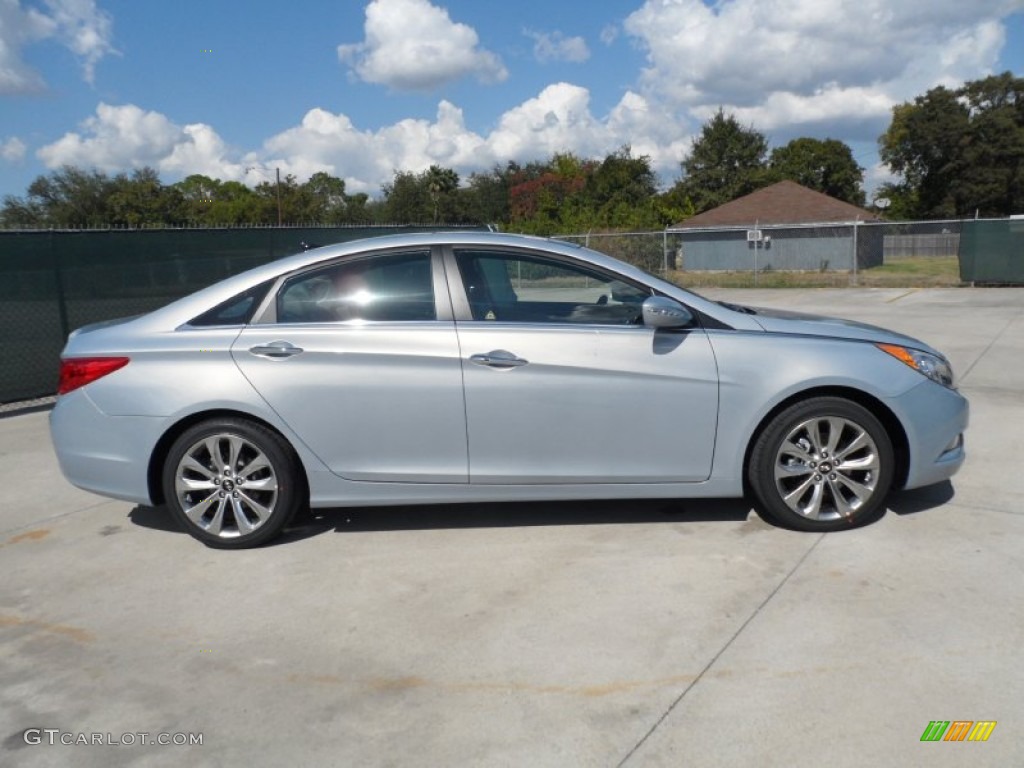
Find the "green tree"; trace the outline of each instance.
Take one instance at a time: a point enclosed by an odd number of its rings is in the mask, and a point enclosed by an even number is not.
[[[504,167],[496,164],[488,173],[471,173],[466,187],[459,192],[462,197],[461,209],[468,220],[476,223],[499,224],[508,224],[510,217],[510,196],[511,180],[519,169],[517,164],[511,161]]]
[[[271,215],[264,211],[260,200],[252,189],[237,181],[224,182],[199,174],[193,174],[171,186],[171,190],[177,195],[180,202],[178,217],[180,223],[196,226],[218,226],[250,224],[276,224],[276,206]]]
[[[347,210],[348,197],[346,193],[344,180],[321,171],[313,174],[303,186],[303,190],[308,202],[306,217],[311,221],[321,223],[344,223],[348,221]]]
[[[919,218],[919,202],[916,195],[916,191],[912,189],[905,183],[887,182],[882,184],[875,190],[874,200],[884,199],[888,201],[888,206],[878,211],[885,219],[896,221]]]
[[[1004,216],[1024,210],[1024,80],[1007,72],[967,83],[955,90],[940,86],[909,102],[894,107],[892,123],[879,140],[881,158],[900,179],[899,185],[905,192],[905,200],[914,201],[913,215],[934,218],[973,215]]]
[[[194,174],[170,186],[178,196],[178,207],[177,218],[187,225],[205,225],[209,223],[208,215],[220,186],[220,182],[204,175]]]
[[[231,180],[223,182],[218,181],[214,197],[206,210],[207,224],[212,225],[270,224],[276,222],[276,214],[272,214],[272,218],[268,219],[265,214],[261,214],[260,205],[255,192],[243,183]]]
[[[434,165],[419,174],[406,171],[396,171],[392,181],[382,187],[384,210],[388,221],[394,223],[462,223],[465,219],[460,209],[459,178],[454,170]]]
[[[31,229],[48,227],[46,212],[39,201],[10,195],[6,195],[0,208],[0,228],[7,229]]]
[[[155,169],[147,167],[135,171],[129,176],[123,173],[116,176],[109,182],[106,204],[108,221],[109,226],[134,228],[150,226],[163,226],[174,223],[174,211],[177,207],[174,194],[162,185]]]
[[[597,222],[606,227],[643,227],[647,223],[645,214],[653,209],[649,204],[657,193],[656,179],[648,156],[633,157],[630,146],[626,146],[610,154],[588,174],[584,188],[584,195]]]
[[[352,195],[347,195],[346,202],[346,223],[357,224],[366,224],[379,222],[377,211],[383,209],[379,201],[371,201],[367,193],[357,193]]]
[[[382,195],[383,211],[389,223],[421,223],[429,220],[432,215],[432,207],[429,192],[414,173],[409,171],[396,171],[391,182],[382,186]]]
[[[958,93],[968,106],[970,117],[970,129],[960,165],[961,177],[957,192],[959,212],[968,216],[973,209],[985,215],[1006,216],[1024,211],[1024,78],[1016,78],[1008,72],[965,84]]]
[[[588,230],[593,227],[593,214],[586,206],[583,192],[587,179],[594,166],[570,153],[557,153],[545,163],[534,162],[519,168],[513,176],[509,192],[510,202],[510,225],[516,230],[533,234],[547,235]]]
[[[279,220],[283,224],[291,224],[306,223],[304,216],[307,207],[296,177],[290,173],[277,179],[261,181],[252,189],[257,199],[256,206],[258,213],[259,223],[270,225],[277,224]]]
[[[833,139],[797,138],[785,145],[772,150],[768,163],[771,176],[777,180],[787,179],[854,205],[863,206],[865,199],[863,188],[863,170],[856,162],[849,146],[841,141]]]
[[[732,114],[728,115],[721,109],[703,126],[700,135],[693,141],[691,153],[682,163],[683,179],[677,184],[679,196],[689,200],[696,212],[702,212],[747,194],[770,182],[766,174],[765,158],[768,146],[765,136],[753,128],[743,128]]]
[[[71,166],[64,166],[48,175],[39,176],[29,185],[25,198],[9,197],[5,199],[2,217],[6,226],[70,228],[108,227],[112,221],[108,201],[113,188],[112,180],[105,174],[95,170],[87,171]]]
[[[681,220],[689,211],[671,196],[658,194],[655,175],[648,156],[633,156],[629,146],[624,146],[599,161],[584,159],[570,153],[556,153],[546,162],[531,162],[524,166],[510,166],[508,225],[512,230],[542,235],[633,229],[658,229]]]
[[[966,106],[960,102],[955,92],[941,86],[917,98],[913,104],[907,103],[894,107],[892,123],[880,140],[880,156],[893,172],[901,176],[908,191],[912,191],[917,201],[915,216],[938,217],[955,216],[957,205],[953,194],[958,170],[957,165],[958,147],[965,138],[969,125],[969,116]]]
[[[455,195],[459,186],[459,176],[454,170],[440,167],[432,164],[422,176],[422,181],[426,184],[432,205],[433,223],[437,225],[442,219],[442,202],[449,220],[456,218],[453,214]]]

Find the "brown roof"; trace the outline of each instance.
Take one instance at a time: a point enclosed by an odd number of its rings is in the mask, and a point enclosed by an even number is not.
[[[757,223],[761,225],[842,222],[877,220],[877,216],[869,211],[808,188],[789,180],[785,180],[759,190],[692,217],[676,225],[671,229],[679,229],[724,226],[751,226]]]

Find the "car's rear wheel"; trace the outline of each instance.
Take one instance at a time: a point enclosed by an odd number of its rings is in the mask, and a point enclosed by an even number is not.
[[[246,548],[260,545],[279,534],[292,518],[302,502],[301,485],[298,481],[299,464],[290,446],[277,434],[263,426],[241,419],[216,419],[197,424],[183,432],[172,445],[163,468],[163,488],[167,505],[189,534],[210,546],[220,548]]]
[[[894,455],[891,441],[884,427],[871,412],[859,404],[838,397],[817,397],[795,404],[776,415],[759,436],[752,451],[748,471],[749,484],[757,499],[762,516],[783,526],[806,531],[830,531],[863,525],[876,519],[884,513],[884,503],[893,479]]]

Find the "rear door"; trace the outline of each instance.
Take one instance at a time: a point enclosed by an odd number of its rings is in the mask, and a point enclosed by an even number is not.
[[[239,367],[263,398],[333,472],[350,480],[451,483],[468,481],[465,417],[459,349],[442,268],[428,249],[383,252],[312,269],[287,279],[278,290],[271,322],[247,326],[233,345],[232,353]]]

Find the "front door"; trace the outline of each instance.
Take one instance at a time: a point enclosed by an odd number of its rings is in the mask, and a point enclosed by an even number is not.
[[[686,482],[704,480],[710,475],[718,412],[718,369],[704,330],[656,331],[642,325],[640,304],[652,291],[644,286],[620,280],[596,268],[525,251],[455,248],[448,260],[450,281],[464,292],[455,308],[464,375],[471,483],[493,484]]]

